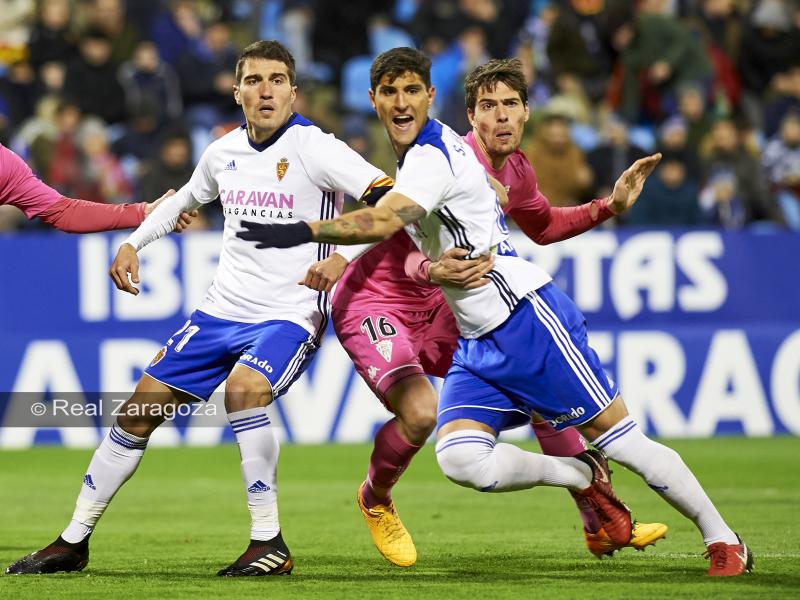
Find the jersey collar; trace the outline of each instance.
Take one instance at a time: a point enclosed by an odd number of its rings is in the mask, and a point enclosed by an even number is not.
[[[295,111],[289,118],[275,133],[262,143],[257,143],[252,140],[247,132],[247,123],[242,124],[241,127],[245,131],[249,145],[259,153],[273,145],[290,127],[297,125],[300,126],[310,126],[315,125],[310,121]]]

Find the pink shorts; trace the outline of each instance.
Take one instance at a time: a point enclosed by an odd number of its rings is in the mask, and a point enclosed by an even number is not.
[[[340,342],[354,363],[357,371],[388,409],[392,410],[385,399],[388,391],[396,382],[413,375],[432,375],[443,378],[451,363],[453,353],[456,347],[458,332],[455,319],[446,303],[443,301],[434,308],[424,311],[410,311],[399,309],[383,308],[377,305],[356,310],[332,309],[333,325]]]

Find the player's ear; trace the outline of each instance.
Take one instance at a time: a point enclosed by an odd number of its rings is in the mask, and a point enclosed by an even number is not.
[[[296,86],[292,86],[291,90],[290,99],[290,103],[294,103],[296,99],[297,93],[297,86],[295,85]]]
[[[238,84],[233,85],[233,93],[236,104],[241,106],[242,102],[241,104],[240,92]]]
[[[368,91],[368,94],[371,105],[373,109],[377,112],[377,108],[375,100],[375,94],[374,90],[370,88]]]
[[[428,90],[429,96],[429,109],[433,104],[435,99],[436,91],[435,87],[431,86]]]
[[[530,110],[527,101],[524,105],[524,122],[528,122],[530,115]]]
[[[470,126],[475,127],[476,125],[474,119],[474,111],[472,108],[468,108],[467,111],[467,115]],[[526,115],[526,121],[527,119],[527,113]]]

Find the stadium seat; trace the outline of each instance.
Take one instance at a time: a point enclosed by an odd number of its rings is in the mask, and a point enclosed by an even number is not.
[[[343,107],[348,111],[372,113],[372,108],[367,94],[370,87],[370,80],[369,75],[372,58],[366,55],[360,55],[347,60],[342,67],[341,88],[341,99]]]

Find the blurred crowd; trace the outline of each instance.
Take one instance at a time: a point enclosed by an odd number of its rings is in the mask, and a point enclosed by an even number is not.
[[[532,114],[522,148],[536,169],[542,191],[557,207],[576,204],[609,194],[616,178],[634,159],[659,150],[664,157],[634,209],[616,224],[659,226],[709,225],[732,229],[775,224],[800,230],[800,0],[0,0],[0,141],[22,156],[42,179],[66,196],[110,203],[150,200],[186,182],[206,145],[244,120],[232,97],[234,65],[240,49],[255,39],[280,39],[297,60],[299,94],[295,109],[339,136],[374,163],[392,174],[394,156],[368,102],[369,64],[378,53],[401,44],[423,48],[433,59],[432,78],[437,90],[435,116],[464,134],[469,128],[464,105],[463,77],[474,67],[493,57],[519,56],[525,66]],[[34,227],[16,209],[0,208],[0,230]],[[220,227],[223,215],[212,204],[197,226]]]

